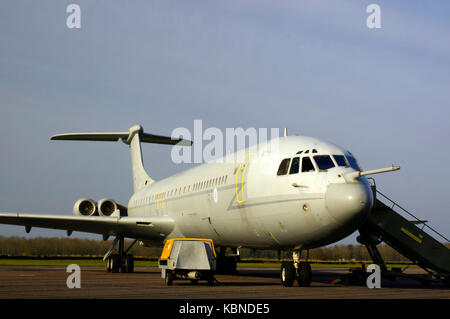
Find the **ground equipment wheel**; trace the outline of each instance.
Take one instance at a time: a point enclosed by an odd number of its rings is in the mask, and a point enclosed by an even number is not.
[[[209,273],[207,276],[207,285],[209,286],[213,286],[214,284],[214,277],[213,273]]]
[[[281,284],[286,287],[290,287],[293,285],[295,278],[295,268],[293,262],[283,262],[281,266],[281,275],[280,273]]]
[[[165,281],[166,285],[171,286],[173,282],[174,276],[174,274],[170,271],[166,271]]]

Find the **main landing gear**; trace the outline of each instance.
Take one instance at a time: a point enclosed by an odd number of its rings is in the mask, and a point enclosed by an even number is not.
[[[133,241],[133,243],[124,251],[124,237],[116,237],[107,253],[104,258],[106,261],[106,268],[107,272],[118,273],[118,272],[127,273],[132,273],[134,270],[134,258],[131,254],[127,254],[128,252],[138,240]],[[112,252],[117,244],[119,244],[118,249],[118,253],[112,254]]]
[[[237,274],[237,263],[239,256],[238,250],[236,248],[232,248],[230,254],[226,255],[227,248],[225,247],[221,247],[218,256],[217,255],[216,273],[220,274],[224,274],[233,275]]]
[[[299,287],[306,287],[310,286],[311,282],[312,276],[311,268],[309,262],[304,262],[300,261],[300,251],[294,251],[293,256],[294,262],[282,262],[280,274],[281,284],[286,287],[290,287],[293,286],[295,280],[297,280]]]

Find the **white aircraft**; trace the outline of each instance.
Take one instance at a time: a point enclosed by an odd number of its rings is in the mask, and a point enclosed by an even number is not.
[[[285,286],[292,286],[296,278],[300,286],[309,286],[311,279],[311,269],[308,262],[300,262],[301,251],[330,244],[346,237],[359,227],[371,210],[374,200],[369,183],[365,176],[400,169],[393,166],[388,168],[362,172],[354,156],[347,150],[315,138],[300,136],[288,136],[255,145],[212,162],[203,164],[158,181],[151,179],[143,167],[140,143],[174,144],[191,145],[190,141],[145,133],[140,125],[135,125],[126,132],[102,133],[77,133],[54,135],[51,140],[122,141],[130,146],[134,192],[126,207],[110,199],[103,199],[96,203],[90,199],[80,199],[74,204],[73,216],[40,215],[0,213],[0,223],[25,226],[27,233],[33,227],[40,227],[67,230],[68,236],[74,231],[102,234],[105,241],[110,235],[116,238],[105,256],[108,271],[132,272],[134,267],[133,256],[127,252],[138,240],[146,246],[156,245],[162,246],[167,238],[210,238],[221,249],[218,258],[218,269],[235,272],[239,247],[291,251],[294,262],[283,262],[281,268],[281,283]],[[136,239],[127,250],[124,246],[124,238]],[[118,253],[112,253],[118,243]],[[231,255],[226,256],[227,248],[231,250]]]

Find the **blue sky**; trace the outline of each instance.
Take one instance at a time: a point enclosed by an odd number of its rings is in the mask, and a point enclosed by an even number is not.
[[[289,132],[319,137],[350,149],[366,170],[399,164],[401,171],[376,176],[378,188],[446,235],[450,235],[449,208],[450,112],[450,4],[446,1],[376,1],[381,9],[381,29],[368,29],[366,23],[368,1],[109,1],[103,0],[73,1],[81,6],[81,29],[67,29],[66,22],[68,1],[10,1],[0,3],[0,150],[0,211],[38,213],[71,214],[73,204],[79,197],[112,198],[125,204],[132,192],[131,172],[128,148],[121,143],[50,142],[49,137],[60,132],[125,130],[137,123],[153,134],[169,134],[177,127],[193,128],[194,119],[202,119],[204,127],[256,127],[287,127]],[[143,145],[145,165],[152,177],[160,179],[190,166],[171,163],[169,146]],[[23,228],[0,225],[0,234],[26,236]],[[65,232],[34,229],[28,236],[62,236]],[[85,237],[80,232],[72,236]]]

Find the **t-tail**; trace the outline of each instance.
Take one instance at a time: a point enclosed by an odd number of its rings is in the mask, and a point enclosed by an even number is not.
[[[187,140],[145,133],[141,125],[134,125],[126,132],[104,132],[82,133],[74,133],[58,134],[51,137],[51,140],[75,140],[116,142],[120,139],[126,144],[130,145],[133,181],[134,191],[136,192],[145,186],[154,182],[147,173],[144,168],[143,164],[141,146],[141,142],[158,144],[162,144],[186,146],[191,146],[193,142]]]

